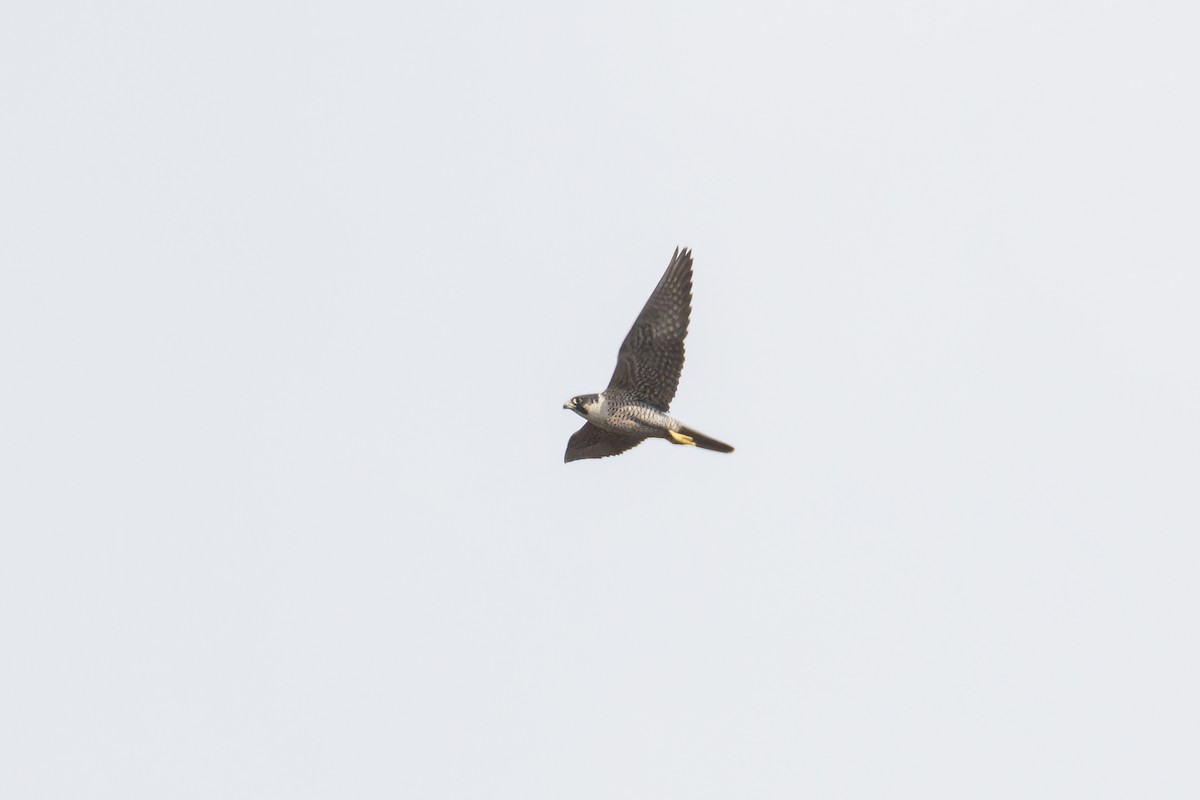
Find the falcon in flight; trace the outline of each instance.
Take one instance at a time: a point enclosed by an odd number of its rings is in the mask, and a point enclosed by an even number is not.
[[[565,454],[565,462],[617,455],[634,447],[649,437],[663,438],[674,444],[692,446],[724,453],[732,452],[734,448],[687,427],[668,413],[670,403],[675,395],[684,361],[684,342],[689,322],[692,280],[692,253],[686,249],[676,251],[664,274],[621,345],[615,370],[606,389],[601,393],[576,396],[564,404],[564,408],[573,411],[587,421],[570,439]]]

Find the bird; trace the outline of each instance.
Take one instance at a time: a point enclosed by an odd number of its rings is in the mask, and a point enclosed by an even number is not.
[[[677,390],[685,355],[684,340],[687,334],[690,314],[693,258],[690,248],[676,249],[668,267],[620,346],[616,367],[604,392],[574,396],[562,406],[587,420],[584,426],[569,438],[563,462],[620,455],[649,438],[662,438],[672,443],[725,453],[733,453],[733,447],[686,426],[667,412]]]

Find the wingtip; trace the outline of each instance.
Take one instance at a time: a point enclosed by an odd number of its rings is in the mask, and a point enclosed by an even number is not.
[[[676,247],[668,268],[672,267],[676,265],[683,266],[690,266],[693,260],[692,249],[686,246]]]

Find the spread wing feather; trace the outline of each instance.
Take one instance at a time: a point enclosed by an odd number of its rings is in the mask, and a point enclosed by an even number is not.
[[[588,422],[569,439],[564,459],[566,463],[576,460],[605,457],[620,454],[634,447],[645,440],[641,437],[619,435],[604,430]]]
[[[687,332],[690,314],[692,281],[692,255],[690,249],[677,249],[666,271],[621,345],[616,368],[607,389],[630,389],[640,398],[665,411],[669,410],[669,405],[676,393],[684,361],[684,342]]]

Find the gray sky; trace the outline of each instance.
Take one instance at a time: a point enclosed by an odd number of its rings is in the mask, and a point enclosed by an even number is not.
[[[810,3],[745,10],[711,5],[318,3],[10,3],[0,24],[0,368],[0,640],[0,797],[45,798],[1193,798],[1200,794],[1199,424],[1200,193],[1197,16],[1193,3]],[[695,248],[695,297],[687,364],[673,411],[689,424],[739,448],[731,457],[651,442],[619,458],[562,465],[562,449],[579,422],[561,402],[604,387],[627,329],[679,244]]]

